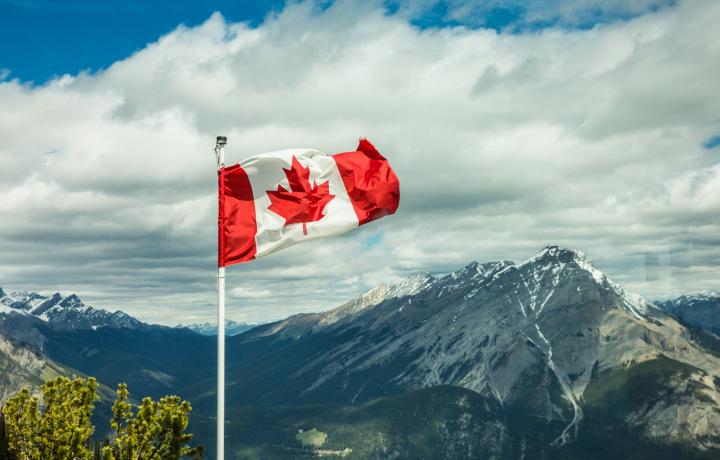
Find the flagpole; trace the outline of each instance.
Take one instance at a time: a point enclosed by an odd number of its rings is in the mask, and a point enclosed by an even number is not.
[[[225,396],[225,267],[218,266],[218,320],[217,343],[217,448],[217,460],[224,460]],[[227,138],[223,136],[217,136],[215,149],[218,173],[224,166],[224,148],[227,142]]]

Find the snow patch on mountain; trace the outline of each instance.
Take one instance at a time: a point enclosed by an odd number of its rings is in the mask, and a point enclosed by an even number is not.
[[[0,314],[21,314],[25,315],[29,314],[27,312],[23,310],[19,310],[9,306],[2,304],[0,304]]]
[[[708,290],[709,291],[703,291],[691,294],[686,294],[674,299],[667,300],[663,302],[658,302],[661,304],[665,304],[676,307],[691,307],[702,306],[706,302],[720,302],[720,292]]]
[[[4,305],[11,308],[22,311],[29,311],[44,301],[45,297],[33,292],[23,291],[6,293],[2,291],[2,296],[0,299],[0,304]]]

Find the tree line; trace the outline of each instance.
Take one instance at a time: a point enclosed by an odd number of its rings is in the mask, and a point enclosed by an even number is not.
[[[202,459],[204,455],[202,446],[191,447],[192,434],[187,432],[191,404],[176,396],[165,396],[156,401],[149,397],[144,398],[137,407],[130,403],[126,384],[118,384],[116,399],[112,407],[109,436],[101,440],[92,438],[95,428],[91,422],[99,384],[94,378],[74,378],[59,377],[42,385],[40,398],[24,388],[7,400],[0,414],[0,460],[176,460],[182,458]]]

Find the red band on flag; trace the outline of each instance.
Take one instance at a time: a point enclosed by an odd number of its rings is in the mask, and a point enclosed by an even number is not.
[[[251,184],[245,170],[238,165],[227,167],[218,170],[219,202],[218,266],[223,267],[238,263],[246,262],[255,258],[256,252],[256,246],[255,237],[257,230],[255,208]]]
[[[370,142],[362,138],[356,151],[337,154],[332,156],[336,163],[349,197],[351,201],[360,225],[394,213],[399,206],[400,192],[399,180],[387,161],[375,148]]]

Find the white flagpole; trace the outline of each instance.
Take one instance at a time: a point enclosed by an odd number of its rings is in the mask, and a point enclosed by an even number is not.
[[[218,320],[217,343],[218,347],[217,362],[217,460],[224,460],[225,396],[225,267],[218,267]],[[218,173],[224,166],[224,148],[227,142],[227,138],[223,136],[217,136],[215,151],[217,163]]]

